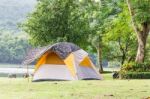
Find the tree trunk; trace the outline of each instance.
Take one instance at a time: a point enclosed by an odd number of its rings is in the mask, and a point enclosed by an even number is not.
[[[135,55],[133,55],[129,57],[127,62],[130,63],[130,62],[135,60]]]
[[[140,28],[136,25],[138,24],[135,24],[133,17],[135,13],[133,9],[132,8],[130,0],[126,0],[127,2],[128,8],[131,16],[132,24],[134,29],[137,34],[138,44],[138,48],[136,57],[135,62],[139,63],[143,63],[144,62],[145,52],[146,43],[147,39],[150,29],[150,27],[148,23],[146,22],[141,23],[141,27]]]
[[[126,57],[126,56],[123,52],[121,64],[123,65],[125,61]]]
[[[102,73],[103,72],[102,61],[102,49],[101,48],[97,48],[97,58],[99,69],[99,73]]]
[[[121,59],[122,57],[121,62],[122,66],[123,65],[126,59],[126,56],[128,45],[126,42],[126,47],[124,48],[121,43],[121,38],[119,38],[118,41],[120,49],[120,50],[122,53]]]
[[[138,48],[136,58],[135,62],[136,61],[138,63],[143,63],[144,62],[145,52],[146,43],[148,35],[148,32],[146,32],[146,27],[142,27],[144,28],[144,30],[137,33],[138,43]]]

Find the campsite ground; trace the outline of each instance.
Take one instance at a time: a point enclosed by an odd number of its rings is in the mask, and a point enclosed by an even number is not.
[[[105,74],[103,75],[105,79],[100,81],[75,81],[63,81],[55,82],[57,81],[47,82],[40,82],[34,83],[30,81],[29,83],[27,79],[19,78],[0,78],[0,99],[145,99],[150,96],[150,80],[114,80],[111,78],[111,74]]]

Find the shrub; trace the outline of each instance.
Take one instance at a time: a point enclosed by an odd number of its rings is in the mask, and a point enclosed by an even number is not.
[[[120,78],[125,79],[150,79],[150,63],[140,63],[130,62],[132,63],[127,63],[122,66],[120,72],[119,71],[120,75]]]
[[[150,72],[150,63],[140,63],[130,62],[132,63],[128,63],[124,64],[121,68],[121,72],[127,72],[125,71],[136,72]]]
[[[124,73],[121,73],[121,78],[124,79],[150,79],[150,72],[128,72]]]

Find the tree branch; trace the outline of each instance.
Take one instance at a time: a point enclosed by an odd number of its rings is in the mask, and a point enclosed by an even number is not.
[[[131,6],[131,4],[130,0],[126,0],[128,6],[129,12],[131,17],[132,25],[136,33],[138,33],[140,31],[138,27],[135,25],[133,17],[134,16],[134,12]]]
[[[124,54],[124,49],[122,45],[121,44],[121,38],[119,38],[118,41],[119,47],[120,45],[120,49]]]

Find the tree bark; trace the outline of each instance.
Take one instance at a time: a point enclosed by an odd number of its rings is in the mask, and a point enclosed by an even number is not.
[[[127,50],[128,46],[127,42],[125,46],[127,47],[124,48],[121,43],[121,38],[119,38],[118,41],[120,49],[121,53],[122,51],[121,62],[122,66],[123,65],[125,61],[126,57]]]
[[[102,73],[103,72],[102,59],[102,50],[99,46],[99,48],[97,48],[97,52],[98,60],[99,69],[99,73]]]
[[[135,60],[135,55],[133,55],[129,57],[127,62],[130,63],[130,62]]]
[[[137,51],[136,60],[134,60],[138,63],[143,63],[144,62],[145,52],[146,42],[148,37],[149,29],[147,23],[145,23],[141,26],[143,26],[143,30],[142,31],[138,31],[137,33],[138,43],[138,49]]]
[[[123,53],[122,58],[121,64],[123,65],[125,61],[126,57],[125,53],[124,55]]]

